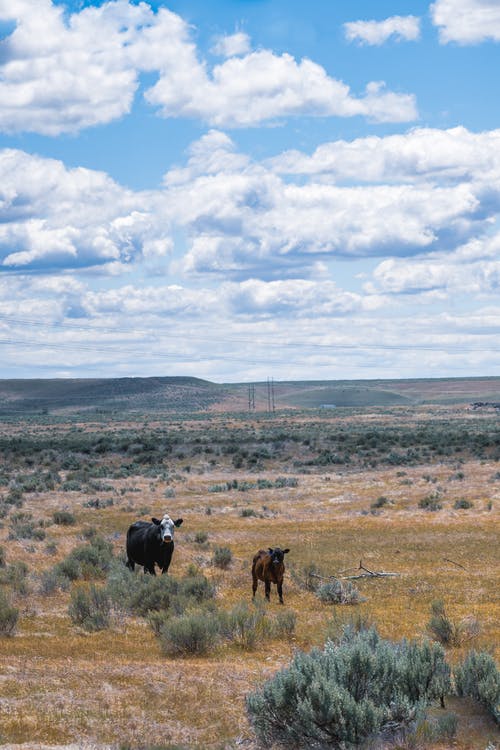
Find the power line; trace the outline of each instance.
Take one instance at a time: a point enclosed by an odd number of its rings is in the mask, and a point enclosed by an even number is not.
[[[313,350],[334,352],[340,350],[353,351],[360,350],[393,351],[418,351],[462,353],[498,351],[498,346],[496,342],[479,346],[470,346],[447,344],[389,344],[385,343],[361,342],[356,344],[334,343],[317,343],[298,339],[291,341],[272,341],[267,334],[265,341],[260,343],[253,338],[235,337],[210,338],[210,343],[226,345],[239,344],[248,344],[287,349],[301,347]],[[139,334],[158,339],[160,331],[148,329],[134,328],[91,326],[58,322],[48,323],[31,319],[19,318],[0,313],[0,320],[27,327],[40,327],[68,332],[81,331],[98,335],[103,333],[116,334],[121,333],[130,335]],[[207,342],[207,336],[198,336],[189,332],[189,340]],[[171,342],[175,337],[175,333],[165,332]],[[479,336],[488,336],[492,334],[475,334],[476,339]]]

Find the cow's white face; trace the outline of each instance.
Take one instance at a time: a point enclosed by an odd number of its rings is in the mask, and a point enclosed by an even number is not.
[[[181,525],[183,519],[180,519],[173,521],[168,514],[165,514],[161,521],[153,518],[152,520],[158,527],[159,525],[160,538],[163,543],[169,544],[173,542],[174,534],[175,527]]]

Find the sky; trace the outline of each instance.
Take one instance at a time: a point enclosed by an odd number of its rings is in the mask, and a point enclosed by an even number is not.
[[[179,0],[0,0],[0,378],[132,377],[188,375],[219,382],[499,376],[500,357],[500,0]]]

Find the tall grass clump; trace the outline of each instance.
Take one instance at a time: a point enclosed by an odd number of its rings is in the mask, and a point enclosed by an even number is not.
[[[488,652],[471,650],[454,671],[455,688],[458,695],[471,697],[483,705],[494,718],[496,722],[500,724],[500,672],[493,657]]]
[[[71,592],[71,600],[68,609],[68,613],[73,623],[80,626],[88,632],[94,632],[108,628],[110,621],[110,602],[106,591],[103,586],[99,587],[92,584],[87,588],[78,587]]]
[[[354,605],[366,600],[361,595],[356,587],[350,582],[343,583],[337,579],[332,579],[319,585],[316,591],[316,595],[323,603],[330,604],[337,604]]]
[[[247,709],[251,723],[260,741],[266,746],[276,744],[282,747],[333,748],[338,749],[362,744],[367,738],[387,732],[395,732],[411,725],[423,714],[427,703],[449,691],[450,684],[449,673],[442,648],[436,644],[410,644],[404,641],[396,643],[381,639],[375,628],[354,633],[348,629],[337,643],[328,641],[323,650],[315,649],[307,654],[299,652],[288,666],[247,697]]]
[[[4,591],[0,590],[0,636],[9,636],[13,635],[17,625],[19,614],[18,609],[12,606]]]
[[[97,534],[91,536],[89,544],[79,546],[73,549],[67,557],[55,566],[55,570],[57,574],[72,581],[80,579],[104,579],[109,570],[113,559],[113,551],[112,544]]]
[[[446,612],[443,601],[439,599],[432,602],[431,607],[431,618],[427,624],[428,630],[435,639],[444,646],[453,647],[459,646],[475,637],[479,634],[480,628],[479,624],[475,617],[471,616],[466,617],[458,622],[452,621]]]
[[[214,548],[212,559],[212,563],[214,566],[224,570],[228,569],[231,564],[232,560],[232,554],[231,550],[227,547],[222,546],[218,546]]]
[[[191,612],[165,619],[158,629],[158,637],[163,654],[170,657],[194,655],[205,655],[213,649],[218,641],[221,627],[217,614],[201,610]]]

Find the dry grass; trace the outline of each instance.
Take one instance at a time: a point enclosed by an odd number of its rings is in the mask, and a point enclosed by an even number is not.
[[[243,707],[246,693],[289,661],[294,650],[322,644],[331,626],[356,612],[374,620],[385,638],[418,637],[425,635],[432,600],[442,599],[453,621],[472,614],[482,626],[473,646],[498,649],[500,629],[500,602],[498,596],[498,547],[500,482],[489,481],[499,468],[495,461],[470,461],[458,467],[444,463],[412,467],[355,471],[337,470],[297,475],[298,487],[212,493],[208,487],[232,478],[254,480],[256,476],[218,463],[209,469],[201,458],[191,462],[191,472],[175,483],[175,498],[165,500],[166,482],[136,477],[111,482],[116,490],[114,506],[101,509],[84,508],[87,497],[77,493],[50,492],[26,495],[23,508],[39,519],[49,520],[55,510],[70,509],[78,519],[73,527],[49,526],[45,541],[7,540],[8,522],[0,532],[8,563],[24,559],[30,570],[30,594],[14,596],[21,613],[18,631],[14,638],[0,638],[0,739],[10,747],[18,743],[26,750],[43,745],[129,745],[177,743],[205,748],[233,747],[238,738],[249,748],[252,738]],[[297,613],[296,635],[290,639],[265,641],[252,653],[226,645],[210,657],[170,660],[161,656],[158,643],[149,627],[141,619],[114,615],[111,629],[88,635],[73,626],[67,614],[69,593],[60,591],[45,597],[39,593],[37,577],[80,543],[83,529],[93,525],[114,542],[116,555],[123,552],[125,530],[146,505],[157,515],[165,510],[186,520],[178,533],[171,573],[179,577],[194,562],[217,584],[217,602],[223,609],[251,599],[250,559],[257,549],[277,544],[291,548],[284,588],[285,607]],[[367,569],[399,573],[398,577],[355,581],[365,601],[354,608],[328,606],[299,586],[290,573],[292,566],[300,579],[304,568],[313,563],[327,575],[357,568],[361,561]],[[458,750],[484,749],[496,737],[494,723],[475,706],[455,699],[451,706],[460,716],[459,736],[452,746]],[[210,565],[213,546],[229,546],[234,556],[231,569],[223,572]],[[437,491],[444,508],[434,513],[419,508],[419,500]],[[257,475],[272,480],[283,473],[278,462]],[[454,510],[457,497],[474,502],[470,510]],[[462,656],[469,643],[448,653],[451,663]],[[207,531],[208,545],[196,544],[195,534]],[[56,542],[56,555],[47,554],[47,542]],[[273,588],[270,609],[278,610],[277,596]],[[388,499],[379,509],[371,506],[380,496]],[[244,517],[241,510],[252,509],[256,515]]]

